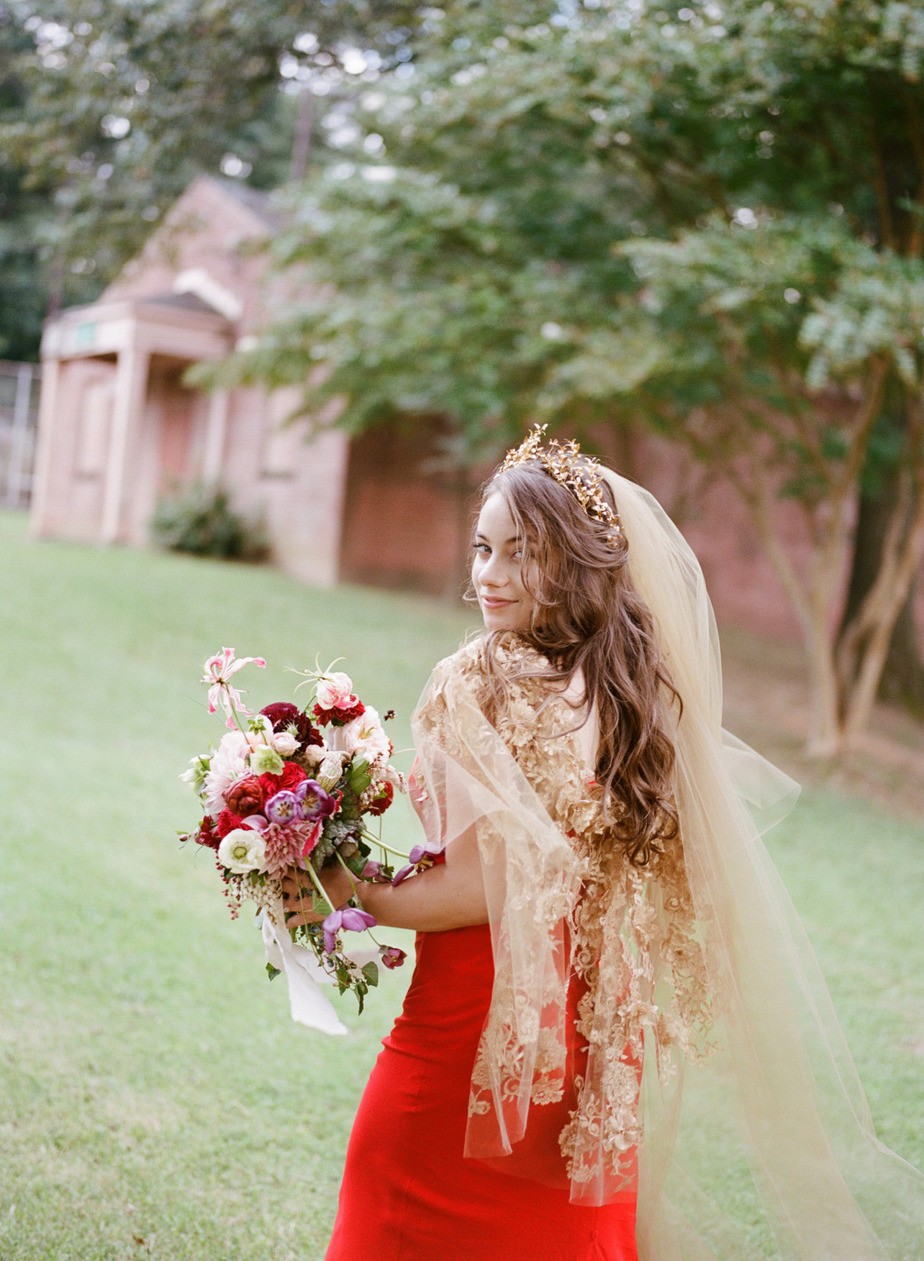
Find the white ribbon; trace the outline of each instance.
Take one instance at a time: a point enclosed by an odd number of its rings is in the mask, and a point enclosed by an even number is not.
[[[262,934],[267,961],[273,967],[285,974],[288,986],[291,1016],[294,1021],[330,1035],[342,1035],[349,1032],[320,987],[337,983],[322,968],[312,950],[292,942],[287,929],[283,926],[274,924],[271,916],[264,912],[262,918]],[[377,949],[352,952],[349,958],[360,967],[378,957]]]

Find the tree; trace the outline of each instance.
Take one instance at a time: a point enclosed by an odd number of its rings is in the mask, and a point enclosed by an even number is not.
[[[47,208],[40,197],[27,189],[23,169],[0,150],[0,358],[26,361],[37,358],[44,309],[38,239],[48,218]],[[13,67],[17,57],[31,44],[27,33],[16,23],[11,12],[0,3],[0,115],[22,110],[25,98],[24,87]]]
[[[300,383],[323,360],[327,375],[311,374],[306,406],[338,396],[346,425],[356,428],[408,411],[445,412],[457,421],[456,457],[472,460],[497,451],[533,415],[579,427],[641,417],[729,475],[748,506],[802,621],[815,701],[813,748],[829,755],[846,746],[866,722],[892,629],[924,550],[921,402],[924,194],[924,92],[919,79],[924,32],[907,5],[851,1],[691,2],[650,11],[620,3],[453,5],[416,46],[415,74],[369,111],[365,128],[384,145],[377,163],[361,152],[293,200],[292,225],[277,247],[281,266],[307,266],[318,286],[224,374]],[[858,488],[886,398],[901,397],[897,494],[878,576],[838,641],[833,635]],[[813,553],[807,578],[795,570],[775,534],[771,506],[778,495],[793,497],[805,512]]]
[[[0,90],[0,183],[10,168],[24,197],[41,206],[41,214],[28,207],[15,222],[24,249],[43,260],[41,285],[52,313],[62,305],[91,299],[138,249],[154,223],[198,173],[223,171],[262,188],[273,188],[288,177],[300,93],[310,82],[321,97],[343,73],[342,59],[357,44],[369,50],[368,63],[376,74],[402,63],[419,7],[399,0],[331,0],[320,5],[287,0],[5,0],[0,10],[0,47],[7,52],[6,90]],[[5,271],[0,253],[0,285],[16,284],[12,265]],[[15,30],[17,39],[3,42],[4,30]]]

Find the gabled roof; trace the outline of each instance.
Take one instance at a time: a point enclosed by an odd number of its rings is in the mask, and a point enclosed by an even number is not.
[[[224,315],[218,309],[194,292],[181,292],[156,295],[139,299],[139,305],[160,305],[218,315]]]
[[[283,215],[274,204],[271,192],[256,189],[239,181],[220,176],[208,175],[200,177],[209,180],[263,220],[267,227],[278,228],[283,220]]]

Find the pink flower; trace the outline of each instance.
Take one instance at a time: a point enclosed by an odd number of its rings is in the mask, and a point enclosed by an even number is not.
[[[366,707],[363,712],[344,725],[340,737],[341,746],[351,755],[359,753],[371,764],[383,764],[391,754],[392,748],[390,741],[381,725],[377,712],[371,707]]]
[[[235,658],[233,648],[223,647],[220,654],[211,657],[205,662],[202,682],[209,685],[208,700],[208,713],[215,713],[220,705],[225,710],[227,727],[233,730],[235,726],[235,710],[244,715],[250,716],[252,712],[242,705],[240,693],[228,681],[235,673],[249,663],[253,663],[262,668],[266,665],[265,659],[254,657]]]
[[[344,710],[354,708],[358,702],[358,698],[352,693],[352,682],[349,676],[342,672],[333,672],[329,674],[320,675],[317,682],[316,695],[317,702],[322,710]]]
[[[308,834],[301,851],[301,857],[303,861],[307,861],[307,859],[316,846],[320,838],[323,828],[323,820],[317,820],[311,826],[311,830]]]
[[[269,823],[263,832],[265,847],[264,869],[271,875],[278,875],[288,868],[298,867],[303,857],[311,852],[317,842],[320,830],[315,824],[300,821],[287,824]]]

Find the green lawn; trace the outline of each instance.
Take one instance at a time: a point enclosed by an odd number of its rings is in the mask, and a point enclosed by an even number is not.
[[[247,922],[229,922],[207,854],[180,850],[173,833],[195,821],[195,800],[177,778],[188,758],[222,730],[205,712],[200,664],[224,643],[270,662],[239,677],[258,702],[288,698],[296,680],[283,670],[343,656],[361,694],[375,706],[398,710],[397,746],[408,744],[407,717],[434,661],[454,647],[472,619],[424,599],[353,589],[313,592],[270,570],[28,541],[22,517],[0,514],[0,629],[3,711],[0,744],[0,1252],[5,1261],[116,1261],[154,1256],[169,1261],[320,1261],[332,1217],[344,1147],[359,1091],[408,978],[390,974],[360,1020],[343,1007],[352,1035],[330,1040],[290,1023],[283,984],[266,982],[258,935]],[[924,892],[924,829],[834,795],[814,793],[774,839],[774,850],[822,957],[884,1139],[914,1161],[924,1160],[924,1000],[918,928]],[[413,822],[403,813],[386,820],[397,844],[411,844]]]

